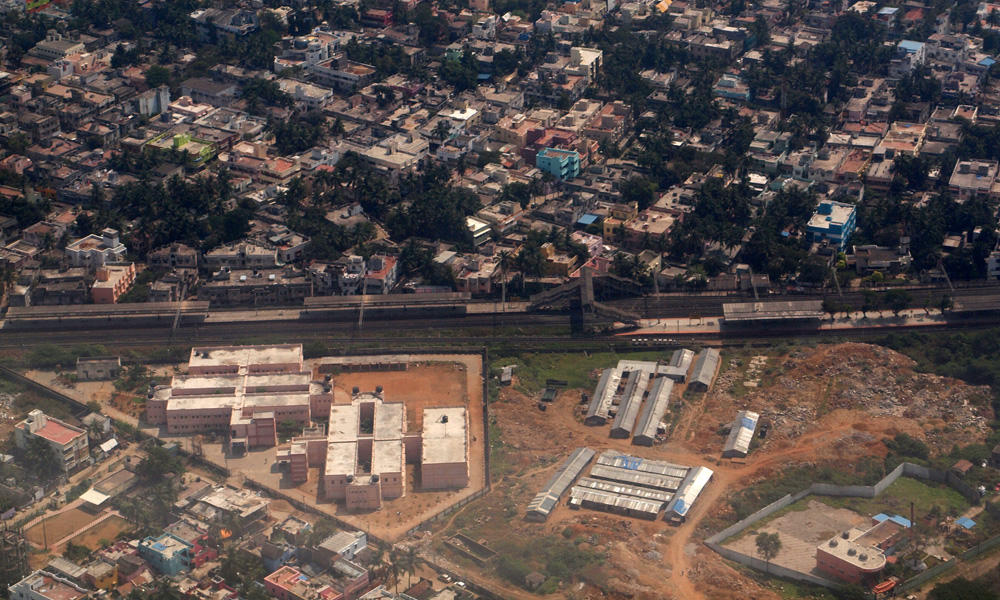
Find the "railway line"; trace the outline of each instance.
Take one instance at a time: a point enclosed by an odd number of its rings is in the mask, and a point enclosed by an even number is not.
[[[800,339],[805,340],[847,339],[860,341],[877,339],[895,331],[952,331],[975,330],[1000,324],[995,317],[966,318],[946,323],[937,323],[900,328],[884,326],[829,330],[806,325],[778,327],[773,325],[702,333],[662,334],[620,333],[573,337],[569,332],[569,317],[564,315],[515,314],[499,317],[478,315],[459,320],[453,318],[432,320],[426,319],[379,322],[368,322],[360,331],[354,323],[336,322],[284,321],[279,326],[269,321],[205,324],[174,330],[169,327],[124,327],[31,332],[0,330],[0,350],[27,350],[44,345],[71,346],[87,343],[111,344],[117,349],[144,348],[159,346],[221,345],[262,341],[324,341],[336,352],[338,344],[345,353],[374,346],[456,347],[495,344],[524,349],[540,348],[591,349],[633,347],[656,348],[676,347],[693,340],[715,346],[767,345],[776,340]],[[542,327],[565,328],[566,334],[531,332]],[[524,334],[512,335],[511,328],[526,328]],[[435,330],[441,331],[440,336],[420,333]]]
[[[722,314],[723,303],[753,301],[753,295],[716,295],[704,294],[690,295],[668,294],[653,294],[638,298],[611,300],[604,301],[609,305],[639,314],[644,318],[679,318],[693,316],[717,316]],[[936,306],[942,296],[947,295],[953,299],[965,297],[992,295],[1000,294],[1000,285],[984,285],[971,287],[960,287],[953,290],[946,287],[934,286],[911,286],[903,288],[911,295],[913,307]],[[760,301],[784,299],[789,300],[827,299],[859,309],[864,303],[865,291],[847,291],[842,294],[833,293],[817,294],[794,294],[761,296]]]
[[[237,310],[214,310],[205,302],[156,303],[106,306],[101,305],[18,307],[8,309],[0,334],[0,349],[30,348],[42,344],[71,345],[87,342],[110,343],[117,347],[150,345],[223,344],[259,340],[293,339],[306,341],[323,340],[356,347],[389,343],[432,345],[500,343],[525,347],[558,344],[575,347],[623,342],[622,335],[582,335],[581,311],[530,311],[524,302],[501,307],[496,303],[471,300],[466,293],[417,295],[363,296],[309,299],[304,306]],[[946,326],[925,324],[921,327],[969,328],[1000,324],[1000,288],[996,284],[952,289],[930,286],[909,287],[913,307],[935,307],[947,293],[958,307]],[[747,296],[661,294],[629,299],[605,300],[604,304],[651,319],[699,319],[723,316],[723,303],[748,302]],[[747,340],[809,336],[858,338],[886,333],[886,326],[873,329],[878,333],[866,333],[863,326],[849,332],[820,330],[814,322],[748,327],[725,327],[721,330],[677,333],[679,339]],[[864,292],[857,291],[825,296],[858,309],[864,303]],[[590,330],[606,330],[617,318],[613,315],[595,316],[585,315]],[[818,299],[825,297],[814,295],[772,296],[761,298],[761,302]]]

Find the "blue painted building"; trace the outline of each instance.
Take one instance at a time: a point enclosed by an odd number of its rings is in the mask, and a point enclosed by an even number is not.
[[[169,533],[164,533],[158,537],[147,537],[140,542],[138,550],[141,557],[148,561],[153,568],[162,574],[175,575],[182,571],[191,569],[191,554],[193,546],[181,538]]]
[[[536,166],[540,169],[562,180],[571,179],[579,175],[580,171],[580,157],[579,153],[575,151],[552,148],[546,148],[537,153],[536,159]]]
[[[856,227],[856,209],[855,205],[828,200],[823,200],[819,205],[816,211],[807,224],[807,231],[812,241],[817,242],[827,241],[841,251],[845,248]]]

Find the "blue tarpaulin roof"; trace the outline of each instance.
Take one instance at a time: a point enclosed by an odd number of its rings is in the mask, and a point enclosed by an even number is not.
[[[996,60],[990,57],[985,57],[987,58],[982,59],[978,64],[985,67],[990,67],[995,64],[996,64]]]
[[[880,523],[886,520],[892,521],[906,528],[911,527],[911,521],[899,515],[890,516],[884,513],[880,513],[872,518],[877,522]]]
[[[598,220],[598,216],[593,214],[587,213],[580,217],[577,223],[583,225],[590,225],[594,223]]]
[[[908,527],[911,525],[910,520],[904,517],[897,515],[890,516],[884,513],[880,513],[872,517],[877,523],[881,523],[883,521],[891,521],[896,524],[904,527]]]
[[[961,517],[956,519],[956,523],[962,527],[968,529],[970,529],[974,527],[976,523],[972,520],[967,517]]]

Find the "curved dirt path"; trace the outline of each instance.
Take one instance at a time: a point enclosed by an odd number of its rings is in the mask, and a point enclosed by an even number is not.
[[[865,415],[848,415],[834,411],[816,425],[822,429],[808,433],[792,441],[792,445],[767,454],[758,455],[745,466],[738,467],[719,465],[714,468],[715,475],[691,510],[687,519],[670,538],[664,551],[664,561],[671,566],[670,586],[675,598],[686,600],[708,600],[707,596],[697,589],[687,574],[693,567],[692,557],[685,551],[701,521],[714,509],[717,502],[732,486],[765,470],[769,470],[803,456],[817,456],[818,450],[839,439],[846,433],[855,431],[855,425],[863,421],[866,425],[866,431],[871,431],[878,422]],[[694,458],[689,452],[676,452],[677,459]],[[834,421],[829,428],[822,428],[828,421]]]

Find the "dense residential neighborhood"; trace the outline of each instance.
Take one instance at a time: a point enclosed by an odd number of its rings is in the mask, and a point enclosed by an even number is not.
[[[214,305],[295,305],[312,296],[448,291],[490,298],[512,283],[511,293],[535,293],[579,276],[584,267],[633,279],[649,290],[740,290],[735,274],[750,272],[766,278],[766,290],[997,278],[1000,274],[995,203],[1000,198],[996,62],[1000,36],[990,4],[783,3],[701,5],[685,2],[446,3],[246,2],[216,7],[194,2],[73,1],[27,3],[10,0],[5,5],[0,211],[5,292],[10,306],[203,299]]]

